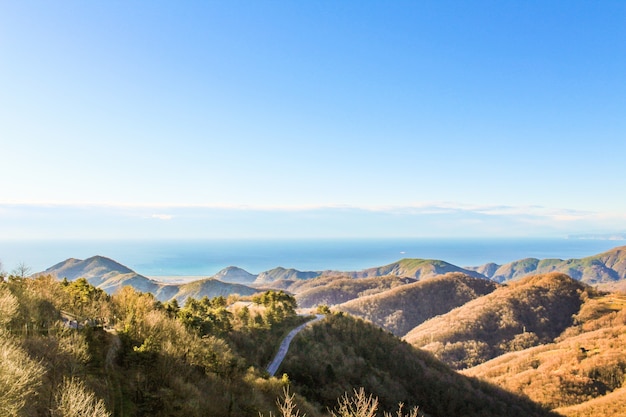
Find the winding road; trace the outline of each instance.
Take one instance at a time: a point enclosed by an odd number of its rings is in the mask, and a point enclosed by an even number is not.
[[[287,353],[289,346],[295,335],[301,331],[308,326],[324,318],[324,315],[316,315],[316,318],[305,323],[292,330],[283,340],[280,345],[279,349],[276,355],[272,361],[266,369],[270,376],[274,376],[279,367],[284,359]]]

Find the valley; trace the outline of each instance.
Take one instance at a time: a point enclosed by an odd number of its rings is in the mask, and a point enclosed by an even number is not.
[[[624,413],[626,308],[626,294],[606,291],[606,283],[618,286],[624,281],[624,246],[579,260],[520,260],[507,265],[463,268],[438,260],[406,259],[384,266],[358,271],[300,271],[280,267],[256,275],[232,266],[213,276],[186,283],[165,283],[147,278],[107,257],[97,256],[83,260],[69,259],[27,279],[7,276],[0,286],[7,316],[13,316],[4,326],[19,347],[42,364],[56,363],[60,346],[44,354],[43,345],[59,343],[73,335],[56,327],[62,311],[89,323],[106,323],[107,332],[101,334],[96,328],[80,338],[90,355],[72,360],[91,388],[116,415],[157,415],[157,399],[147,395],[153,389],[172,391],[172,405],[196,397],[191,387],[203,386],[232,399],[225,403],[215,397],[209,409],[220,415],[245,416],[274,409],[273,401],[280,396],[281,387],[289,386],[308,416],[320,416],[337,405],[337,399],[359,388],[376,397],[382,410],[392,412],[399,403],[419,407],[424,416],[468,415],[579,416],[601,407],[607,417]],[[296,308],[322,315],[294,336],[282,361],[272,368],[275,378],[263,372],[286,334],[310,319],[296,315]],[[197,411],[176,404],[163,415],[196,415]],[[103,372],[118,394],[89,378]],[[42,385],[52,391],[56,383],[46,370]],[[123,381],[124,375],[140,372],[142,382]],[[142,396],[123,406],[132,390],[143,392]],[[19,328],[31,329],[24,340]],[[248,389],[264,393],[251,398]],[[200,367],[201,375],[186,367]],[[107,367],[100,369],[99,356]],[[45,315],[37,311],[48,305]],[[54,372],[68,373],[62,366]],[[111,330],[121,339],[109,337]],[[154,362],[154,370],[144,367]]]

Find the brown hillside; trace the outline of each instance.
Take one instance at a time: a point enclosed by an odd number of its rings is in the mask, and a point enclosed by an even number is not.
[[[287,373],[295,390],[325,409],[332,409],[336,403],[336,398],[360,386],[380,399],[381,411],[392,411],[400,401],[410,408],[417,405],[422,415],[434,417],[464,416],[469,417],[502,417],[557,416],[524,397],[500,389],[491,384],[461,375],[423,351],[414,348],[387,332],[369,323],[342,313],[335,313],[298,334],[294,340],[280,371]]]
[[[471,367],[510,351],[522,350],[543,343],[549,343],[573,323],[572,316],[578,312],[590,288],[560,272],[528,277],[500,288],[489,294],[469,302],[448,313],[429,320],[409,332],[404,339],[413,345],[431,351],[435,356],[457,369]]]
[[[586,417],[591,416],[614,417],[622,417],[626,415],[626,387],[622,387],[602,397],[599,397],[581,404],[567,407],[558,408],[554,411],[568,417]]]
[[[474,299],[494,291],[499,285],[489,280],[474,278],[461,273],[450,273],[442,276],[416,282],[391,289],[378,294],[358,298],[347,302],[336,307],[337,309],[368,320],[382,327],[398,336],[402,336],[412,329],[430,318],[445,313]]]
[[[329,276],[304,281],[300,281],[289,287],[290,291],[296,293],[296,297],[298,304],[301,308],[308,308],[320,305],[326,305],[331,306],[342,303],[356,298],[378,293],[400,286],[415,282],[414,279],[395,276],[391,276],[362,279],[357,279],[346,277],[336,277]]]
[[[522,393],[534,401],[541,403],[550,408],[562,407],[556,411],[569,416],[580,416],[585,411],[595,410],[591,415],[612,416],[626,416],[626,384],[626,350],[626,297],[611,294],[604,296],[595,296],[588,299],[575,317],[575,324],[558,338],[557,342],[503,355],[473,368],[462,371],[466,375],[479,377],[513,392]]]

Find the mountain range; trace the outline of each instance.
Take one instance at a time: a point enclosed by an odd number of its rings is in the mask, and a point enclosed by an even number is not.
[[[471,267],[460,267],[440,260],[420,259],[403,259],[387,265],[356,271],[301,271],[279,267],[256,275],[235,266],[227,267],[211,277],[194,282],[183,284],[167,284],[148,278],[113,260],[102,256],[96,256],[83,260],[70,258],[45,270],[40,274],[50,274],[71,280],[81,277],[86,278],[91,284],[111,293],[123,286],[129,285],[141,291],[150,292],[163,301],[176,298],[180,301],[189,296],[199,297],[234,294],[247,295],[253,294],[263,288],[278,288],[300,293],[303,289],[297,290],[301,282],[323,278],[330,282],[334,279],[362,279],[392,276],[418,280],[422,280],[450,273],[460,273],[471,277],[487,279],[500,283],[517,280],[528,275],[556,272],[564,273],[577,280],[603,289],[618,290],[626,290],[626,246],[621,246],[600,254],[579,259],[545,259],[527,258],[501,265],[492,263]],[[338,304],[348,299],[338,299],[327,304]]]
[[[212,277],[182,284],[168,284],[148,278],[113,260],[102,256],[96,256],[83,260],[71,258],[55,265],[38,274],[43,275],[49,274],[72,281],[78,278],[84,278],[91,284],[112,294],[124,286],[130,286],[140,291],[152,293],[159,301],[165,301],[175,298],[179,301],[183,301],[188,297],[200,298],[206,296],[210,298],[218,296],[227,296],[231,294],[250,295],[259,291],[255,289],[235,282],[225,282]],[[223,271],[219,278],[234,276],[233,281],[240,280],[244,271],[238,268],[232,268]]]
[[[401,370],[394,368],[393,375],[381,372],[374,378],[365,378],[390,355],[372,345],[394,335],[399,344],[392,347],[395,353],[412,345],[426,359],[445,363],[445,372],[455,369],[513,392],[523,394],[550,410],[557,410],[570,417],[587,415],[594,410],[604,410],[598,415],[621,416],[626,408],[626,359],[623,351],[626,323],[626,295],[602,292],[608,288],[626,288],[626,247],[617,247],[604,253],[579,259],[523,259],[502,265],[491,263],[475,267],[459,267],[439,260],[403,259],[388,265],[357,271],[299,271],[294,269],[276,268],[256,275],[236,267],[225,268],[214,276],[184,284],[164,284],[141,275],[110,259],[98,256],[83,260],[69,259],[42,272],[71,280],[81,277],[110,293],[126,285],[153,293],[160,301],[234,294],[245,296],[269,289],[282,289],[294,294],[299,306],[308,308],[325,305],[332,316],[331,326],[307,339],[296,343],[284,369],[299,388],[329,384],[328,395],[310,392],[311,398],[322,403],[336,397],[346,380],[367,381],[371,388],[392,386]],[[372,332],[366,343],[362,341],[363,332]],[[372,322],[379,333],[361,324]],[[455,378],[438,376],[435,380],[451,380]],[[354,350],[362,342],[366,344],[358,352]]]

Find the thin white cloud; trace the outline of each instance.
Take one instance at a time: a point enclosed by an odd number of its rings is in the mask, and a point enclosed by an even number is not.
[[[170,220],[175,216],[168,214],[153,214],[152,213],[151,218],[155,219],[164,220]]]

